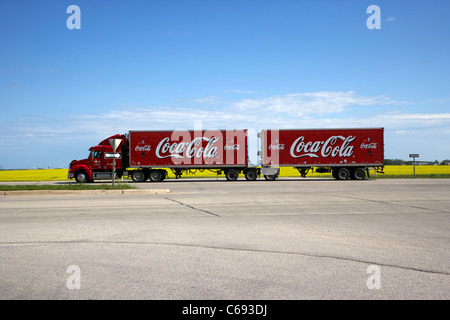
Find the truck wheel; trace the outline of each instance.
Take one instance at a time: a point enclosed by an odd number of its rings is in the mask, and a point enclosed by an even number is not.
[[[277,175],[264,175],[264,178],[268,181],[273,181],[277,179]]]
[[[153,182],[161,182],[163,180],[164,176],[162,171],[160,170],[151,170],[149,176],[150,180]]]
[[[79,183],[85,183],[89,182],[88,174],[84,171],[78,171],[75,175],[75,180]]]
[[[249,169],[245,171],[245,179],[249,181],[255,181],[257,178],[257,173],[255,169]]]
[[[346,168],[340,168],[339,170],[338,168],[337,174],[338,180],[345,180],[349,179],[350,175],[350,171]]]
[[[362,168],[356,168],[353,173],[352,176],[353,179],[358,180],[364,180],[366,177],[366,173],[364,169]]]
[[[236,181],[238,178],[239,174],[237,170],[235,169],[228,169],[225,173],[226,179],[229,181]]]
[[[131,175],[133,181],[136,182],[142,182],[146,180],[146,178],[144,172],[141,170],[135,170],[137,171],[133,171],[133,173]]]

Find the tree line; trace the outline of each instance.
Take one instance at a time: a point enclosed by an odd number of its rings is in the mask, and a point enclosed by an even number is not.
[[[394,159],[385,159],[384,163],[386,164],[384,165],[413,165],[413,161],[412,160]],[[416,165],[450,165],[450,160],[447,159],[439,162],[438,160],[432,161],[420,161],[416,160]]]

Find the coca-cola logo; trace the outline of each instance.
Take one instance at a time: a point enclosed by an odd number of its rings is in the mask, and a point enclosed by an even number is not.
[[[269,145],[268,149],[271,150],[284,150],[285,148],[285,144],[272,144],[270,145]]]
[[[290,149],[290,153],[292,157],[297,158],[304,157],[319,158],[319,154],[325,158],[330,156],[333,157],[349,157],[353,155],[353,147],[349,144],[356,139],[356,136],[350,136],[346,137],[338,135],[329,137],[326,141],[311,141],[305,142],[305,138],[302,136],[296,139],[292,145]]]
[[[172,142],[168,137],[161,140],[158,145],[156,149],[156,156],[161,159],[172,157],[179,159],[188,158],[202,158],[215,158],[217,155],[217,146],[213,145],[220,139],[217,137],[208,138],[204,137],[195,137],[192,141],[188,142]],[[203,148],[202,144],[203,141],[208,141],[207,145]]]
[[[360,147],[362,149],[376,149],[377,147],[377,143],[372,143],[366,144],[362,143]]]
[[[366,138],[368,139],[365,139],[363,143],[360,146],[361,149],[376,149],[377,147],[377,143],[375,142],[371,142],[371,138]]]
[[[151,145],[145,145],[141,146],[137,145],[135,148],[135,151],[150,151],[151,149]]]
[[[372,154],[372,149],[376,149],[377,148],[377,144],[376,142],[372,142],[370,137],[366,139],[365,139],[361,145],[360,146],[361,149],[365,149],[367,150],[367,154]]]
[[[234,144],[232,145],[226,145],[224,146],[224,150],[240,150],[240,145],[238,144]]]

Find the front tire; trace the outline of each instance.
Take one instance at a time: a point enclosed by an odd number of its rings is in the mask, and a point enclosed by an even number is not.
[[[78,183],[85,183],[89,182],[89,178],[88,174],[84,171],[78,171],[75,175],[75,179],[77,182]]]

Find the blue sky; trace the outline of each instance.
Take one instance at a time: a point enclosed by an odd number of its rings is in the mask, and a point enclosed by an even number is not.
[[[71,160],[86,157],[89,147],[111,135],[131,130],[192,129],[200,124],[203,129],[248,128],[252,134],[263,128],[385,127],[385,157],[408,159],[409,153],[419,153],[422,160],[450,159],[450,36],[450,1],[350,0],[206,0],[202,1],[140,0],[121,1],[91,0],[18,1],[0,1],[0,149],[0,168],[67,167]],[[381,29],[368,30],[366,22],[371,15],[365,11],[371,5],[378,5],[381,13]],[[81,29],[68,29],[66,23],[71,14],[65,11],[71,5],[78,5],[81,11]]]

